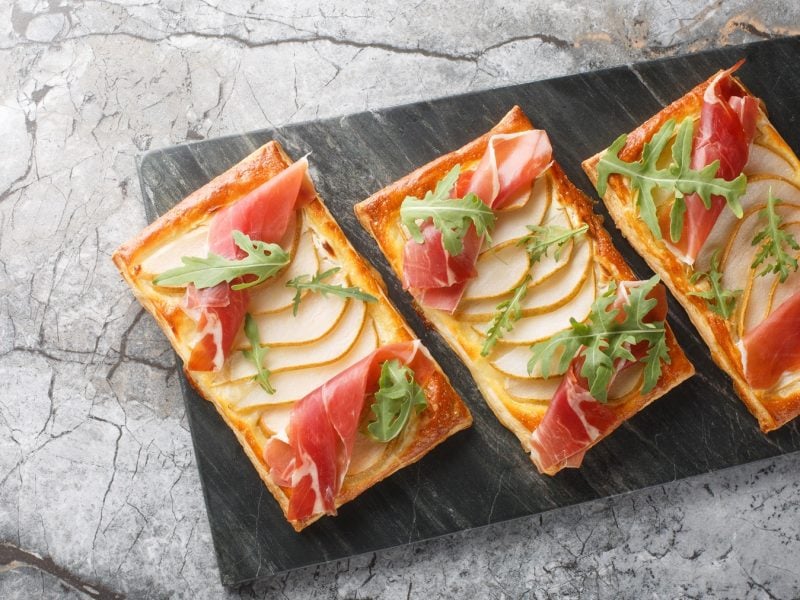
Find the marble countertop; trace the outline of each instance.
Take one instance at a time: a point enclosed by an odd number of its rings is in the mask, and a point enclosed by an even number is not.
[[[0,4],[0,138],[5,143],[0,169],[0,412],[0,598],[154,598],[173,597],[392,598],[475,597],[479,598],[710,597],[792,598],[800,591],[800,455],[788,456],[438,540],[302,570],[233,592],[221,587],[171,349],[151,319],[139,307],[109,261],[114,248],[146,224],[133,158],[148,149],[249,130],[800,32],[800,3],[765,0],[663,3],[485,1],[394,3],[384,8],[371,1],[261,3],[241,0],[17,0]]]

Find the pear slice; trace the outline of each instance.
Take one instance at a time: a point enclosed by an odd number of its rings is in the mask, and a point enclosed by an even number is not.
[[[496,212],[496,223],[491,235],[492,242],[489,249],[523,237],[529,233],[527,226],[540,224],[546,213],[550,204],[550,193],[549,172],[543,176],[536,179],[526,202],[522,205],[514,204]]]
[[[787,299],[800,288],[800,271],[790,272],[789,276],[782,284],[777,274],[758,275],[764,268],[763,264],[753,269],[749,269],[747,282],[744,286],[744,292],[741,299],[742,318],[740,328],[740,335],[744,335],[762,322]],[[736,254],[741,251],[739,239],[746,236],[737,234],[736,242],[732,244],[725,270],[727,275],[728,269],[733,270],[734,256],[740,268],[748,268],[758,248],[748,248],[748,254],[744,255],[744,264],[740,264],[743,258]],[[776,209],[783,219],[783,230],[793,235],[796,240],[800,240],[800,223],[787,221],[792,217],[796,219],[800,218],[800,211],[791,207],[783,207],[779,205]],[[762,219],[757,228],[763,227]],[[781,210],[787,208],[788,214]],[[749,255],[750,262],[746,261]]]
[[[378,346],[379,341],[374,325],[370,322],[363,329],[357,341],[349,351],[337,360],[323,365],[283,371],[272,376],[270,380],[275,390],[275,394],[269,394],[254,382],[221,385],[217,389],[225,393],[226,389],[246,390],[238,395],[239,400],[230,402],[236,410],[249,410],[254,408],[286,403],[301,399],[311,392],[374,351]]]
[[[595,278],[593,270],[586,279],[579,292],[568,302],[552,311],[538,314],[528,317],[524,317],[515,323],[514,328],[501,339],[499,343],[512,344],[530,344],[546,339],[570,326],[570,317],[583,322],[588,316],[596,295]],[[479,324],[473,325],[473,329],[481,335],[485,337],[490,322],[484,322]]]
[[[531,377],[542,378],[541,365],[537,364],[531,373],[528,373],[528,363],[531,357],[531,352],[529,346],[519,345],[515,345],[502,348],[497,348],[493,354],[490,363],[494,368],[507,376],[526,379]],[[553,364],[556,364],[561,354],[561,351],[557,351],[553,359]]]
[[[476,265],[478,275],[467,284],[464,294],[463,301],[487,298],[497,298],[508,292],[520,284],[527,274],[530,266],[528,255],[525,251],[512,243],[499,247],[495,247],[479,256]]]
[[[312,293],[306,295],[300,304],[296,315],[294,315],[292,305],[280,311],[254,315],[254,319],[258,327],[262,344],[272,347],[291,345],[308,344],[318,340],[329,333],[337,325],[344,314],[350,300],[339,296]],[[233,345],[235,349],[249,348],[249,344],[242,330]],[[346,284],[346,279],[339,273],[329,280],[334,284]]]
[[[296,292],[294,288],[286,287],[286,282],[300,275],[313,275],[318,273],[320,265],[314,244],[314,232],[307,228],[301,235],[291,262],[288,267],[281,274],[255,289],[251,294],[249,308],[251,314],[261,314],[279,311],[290,306]]]
[[[208,253],[208,236],[209,228],[207,224],[203,224],[162,246],[144,260],[141,264],[143,272],[155,275],[183,265],[181,258],[185,256],[189,257],[206,257]]]
[[[315,342],[297,345],[281,346],[270,350],[266,355],[265,366],[272,374],[287,370],[323,365],[336,360],[348,352],[356,342],[366,320],[367,306],[363,301],[354,300],[349,302],[343,316],[331,331]],[[253,362],[247,359],[242,352],[236,352],[229,359],[215,381],[219,383],[238,380],[256,375],[257,371]]]
[[[562,379],[562,375],[545,379],[539,378],[523,378],[509,377],[506,381],[506,389],[510,395],[519,401],[535,402],[548,401],[552,398]]]
[[[744,216],[741,220],[736,217],[731,210],[725,208],[714,225],[694,265],[695,270],[704,271],[709,269],[711,256],[716,249],[727,248],[749,215],[757,212],[765,207],[770,187],[774,196],[783,201],[783,206],[778,206],[782,211],[791,206],[796,210],[800,209],[800,189],[786,180],[767,176],[755,175],[748,180],[745,194],[740,199],[743,208]],[[735,283],[740,289],[744,284],[744,279],[740,279]],[[752,241],[751,234],[746,244]],[[788,220],[795,220],[788,216]]]
[[[530,284],[526,295],[521,302],[522,316],[529,316],[552,311],[572,299],[579,291],[592,266],[592,259],[591,243],[588,239],[578,242],[573,258],[564,267],[552,272],[551,276],[536,284]],[[483,321],[492,319],[496,311],[497,303],[507,299],[511,294],[507,294],[502,298],[477,300],[470,302],[462,301],[458,318],[463,321]]]
[[[641,364],[636,364],[623,369],[615,378],[608,391],[608,395],[609,401],[614,401],[627,400],[628,396],[639,392],[643,381],[643,373],[644,369]]]
[[[748,161],[743,170],[749,179],[752,175],[770,175],[780,177],[788,180],[792,180],[796,178],[796,172],[794,167],[782,156],[769,147],[755,143],[750,146]]]
[[[351,462],[347,471],[347,476],[353,476],[363,473],[381,462],[390,445],[386,443],[375,440],[368,435],[360,431],[356,433]],[[373,413],[368,410],[368,420],[372,419]]]
[[[258,424],[263,433],[268,437],[277,436],[285,441],[288,439],[287,432],[291,410],[294,403],[290,402],[283,404],[278,404],[265,407],[258,420]]]

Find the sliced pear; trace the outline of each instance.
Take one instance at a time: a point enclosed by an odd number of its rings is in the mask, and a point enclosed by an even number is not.
[[[504,244],[512,240],[516,240],[528,234],[527,225],[539,225],[544,217],[550,204],[550,193],[549,174],[546,174],[535,181],[527,202],[520,206],[510,206],[496,212],[497,219],[495,227],[491,234],[492,244],[488,248]]]
[[[267,437],[275,436],[286,441],[288,440],[287,431],[290,418],[290,414],[294,403],[290,402],[285,404],[279,404],[265,407],[259,418],[258,425]]]
[[[594,273],[592,271],[591,276],[587,277],[581,289],[572,300],[552,311],[522,318],[514,325],[514,329],[504,335],[500,343],[515,344],[529,344],[549,338],[556,333],[569,327],[571,317],[579,321],[585,320],[589,313],[596,294]],[[484,322],[472,326],[478,333],[485,337],[489,322]]]
[[[346,354],[335,361],[319,366],[301,369],[283,371],[272,376],[270,380],[275,390],[275,394],[268,394],[258,385],[252,382],[231,384],[224,384],[217,389],[222,388],[224,394],[227,387],[235,386],[239,389],[246,387],[238,402],[232,402],[237,410],[247,410],[299,400],[360,360],[366,357],[378,347],[378,338],[374,325],[370,322],[362,331],[356,343]]]
[[[198,257],[206,257],[208,253],[208,235],[209,229],[208,224],[199,226],[161,247],[143,261],[141,266],[144,273],[159,274],[171,269],[179,267],[183,265],[181,258],[185,256]]]
[[[788,298],[800,288],[800,271],[790,273],[789,277],[782,284],[776,274],[758,275],[763,268],[763,264],[749,272],[749,280],[745,288],[742,301],[744,305],[741,332],[742,336],[761,323]],[[784,219],[784,231],[793,235],[796,240],[800,240],[800,222],[787,222],[787,215],[782,215]],[[754,258],[757,248],[751,248],[750,253],[750,259]],[[794,218],[800,217],[800,211],[792,210]],[[752,263],[746,262],[740,267],[748,267]],[[732,247],[731,255],[737,251],[737,247]],[[780,211],[782,207],[778,206],[776,210]]]
[[[519,401],[535,402],[550,401],[561,382],[563,376],[558,376],[545,379],[537,378],[521,378],[509,377],[506,381],[506,389],[510,395]]]
[[[637,393],[641,387],[643,376],[643,366],[639,364],[628,366],[617,375],[609,389],[608,398],[612,401],[626,399],[630,394]]]
[[[579,292],[584,281],[589,274],[592,264],[591,242],[587,240],[579,241],[573,257],[564,267],[553,272],[551,276],[538,283],[533,283],[529,285],[527,294],[521,303],[522,315],[529,316],[554,310],[570,300]],[[476,321],[491,320],[496,312],[496,307],[498,303],[508,298],[510,294],[506,294],[503,298],[477,300],[470,302],[463,301],[460,309],[459,318],[464,321]]]
[[[251,294],[249,307],[252,314],[260,314],[279,311],[291,306],[296,289],[286,287],[286,282],[298,276],[307,274],[312,275],[318,273],[320,267],[314,244],[314,234],[312,230],[307,229],[300,235],[296,250],[288,267],[279,275],[262,286],[257,287]]]
[[[366,471],[381,462],[388,449],[389,444],[377,441],[365,434],[359,431],[356,435],[353,450],[351,462],[347,471],[347,476],[357,475]]]
[[[306,344],[316,341],[326,335],[337,325],[344,314],[350,300],[337,296],[324,296],[318,293],[312,293],[305,296],[298,309],[297,315],[293,315],[293,307],[290,306],[280,311],[256,315],[254,317],[258,327],[262,344],[272,347],[279,346]],[[241,330],[234,344],[235,349],[249,348],[249,343]],[[329,281],[339,284],[346,280],[335,276]]]
[[[479,256],[476,265],[478,275],[467,284],[464,294],[464,300],[471,300],[487,298],[496,298],[508,292],[520,284],[527,274],[530,266],[528,254],[522,249],[512,243],[504,246],[495,247]]]
[[[766,146],[755,143],[750,146],[748,162],[745,166],[743,172],[749,177],[756,175],[768,175],[781,177],[791,181],[796,178],[797,174],[794,167],[783,157],[772,149]]]
[[[540,376],[540,372],[532,373],[529,375],[527,368],[528,363],[531,357],[531,353],[529,348],[525,346],[512,346],[505,349],[499,349],[494,353],[499,355],[496,359],[489,361],[492,366],[504,374],[512,377],[521,378],[529,378],[531,375],[536,376]]]
[[[343,316],[332,330],[315,342],[296,345],[280,346],[270,350],[266,355],[265,366],[273,374],[286,370],[317,366],[334,361],[348,352],[356,342],[365,322],[367,309],[366,304],[361,301],[354,300],[349,302]],[[217,382],[233,381],[254,376],[257,372],[254,363],[247,359],[242,352],[235,352],[217,378]]]
[[[746,192],[741,198],[741,202],[745,217],[764,208],[771,187],[774,196],[783,201],[783,206],[778,206],[782,210],[787,210],[789,206],[793,206],[795,210],[800,209],[800,189],[789,182],[778,178],[759,176],[754,176],[748,180]],[[695,269],[704,271],[709,268],[711,256],[716,249],[727,247],[744,221],[737,218],[730,209],[725,208],[721,213],[702,249],[695,263]],[[744,285],[744,281],[740,279],[738,284],[740,288]],[[747,243],[753,240],[751,236]]]

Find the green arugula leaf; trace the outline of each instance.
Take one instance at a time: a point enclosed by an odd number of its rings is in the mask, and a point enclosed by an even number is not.
[[[368,424],[367,429],[370,435],[379,442],[388,442],[397,437],[406,425],[413,409],[418,413],[427,408],[427,402],[422,388],[415,382],[413,370],[396,360],[388,360],[382,364],[379,382],[379,389],[374,395],[374,402],[370,408],[376,418]]]
[[[529,284],[532,278],[529,273],[518,286],[514,290],[512,296],[508,299],[498,304],[493,318],[487,331],[487,338],[484,343],[481,350],[481,356],[488,356],[497,341],[502,338],[504,334],[512,330],[516,321],[521,317],[521,302],[527,294]]]
[[[519,246],[524,246],[530,258],[531,263],[535,263],[542,259],[549,252],[551,248],[555,248],[554,257],[557,261],[560,257],[560,254],[566,244],[572,239],[584,234],[589,228],[586,223],[577,228],[572,229],[554,225],[532,225],[526,226],[531,233],[521,238],[517,244]]]
[[[743,173],[731,181],[715,177],[719,166],[718,160],[699,170],[691,169],[691,155],[694,124],[691,119],[685,119],[678,128],[672,150],[672,162],[665,168],[659,169],[657,164],[675,129],[675,120],[670,118],[643,148],[641,158],[635,162],[624,161],[617,156],[626,144],[627,134],[620,135],[602,156],[597,167],[598,179],[596,187],[601,196],[605,195],[609,175],[617,174],[628,178],[631,189],[636,192],[636,205],[642,218],[656,239],[662,239],[653,192],[656,187],[675,194],[675,202],[670,212],[670,238],[676,243],[680,238],[685,210],[684,196],[695,193],[700,197],[706,207],[710,207],[712,195],[724,197],[730,210],[739,218],[744,214],[739,200],[746,190],[746,177]]]
[[[153,278],[156,285],[169,286],[179,286],[193,284],[199,289],[212,287],[223,282],[229,283],[235,279],[253,275],[254,280],[235,284],[231,286],[234,291],[249,288],[259,284],[276,274],[290,262],[290,255],[277,244],[251,240],[248,236],[239,231],[232,231],[233,239],[237,246],[248,255],[241,259],[229,259],[211,252],[206,258],[182,256],[183,266],[171,269]]]
[[[759,212],[759,216],[768,220],[765,228],[758,232],[752,241],[752,247],[762,244],[751,266],[754,269],[763,264],[764,268],[758,273],[759,277],[772,273],[779,274],[779,279],[781,283],[785,282],[791,271],[798,271],[798,260],[788,253],[786,247],[800,251],[800,247],[792,234],[782,230],[782,220],[775,207],[782,201],[774,197],[770,186],[766,207]]]
[[[444,248],[452,256],[458,256],[463,250],[463,239],[469,229],[470,225],[474,225],[478,235],[490,240],[489,234],[495,223],[495,215],[491,208],[482,202],[473,192],[461,199],[449,197],[451,192],[457,181],[460,173],[460,165],[455,165],[447,175],[439,181],[433,191],[428,191],[422,199],[410,196],[406,197],[401,204],[400,214],[402,222],[406,227],[414,240],[419,243],[423,243],[423,236],[418,222],[431,219],[435,228],[441,232]]]
[[[247,338],[251,344],[251,348],[242,350],[243,355],[249,360],[254,363],[257,369],[257,374],[252,378],[269,394],[274,394],[275,390],[272,386],[269,380],[271,373],[264,365],[264,359],[269,349],[261,345],[259,331],[256,322],[249,313],[245,313],[244,330]]]
[[[707,308],[716,314],[726,319],[733,314],[738,295],[741,294],[742,290],[736,290],[730,291],[725,289],[722,285],[722,274],[719,270],[719,252],[718,250],[713,253],[711,260],[711,269],[707,272],[696,271],[690,278],[691,284],[696,284],[701,281],[706,280],[711,289],[700,291],[690,291],[688,295],[699,297],[705,299]]]
[[[612,307],[616,299],[616,284],[612,283],[594,302],[586,322],[580,323],[572,318],[570,328],[555,335],[547,340],[531,346],[532,355],[527,367],[530,374],[539,364],[543,377],[565,373],[574,357],[581,355],[584,359],[580,374],[588,381],[590,394],[600,402],[607,402],[609,388],[615,372],[615,364],[620,360],[632,361],[636,359],[629,348],[645,341],[649,347],[647,353],[638,360],[644,364],[644,377],[642,392],[647,393],[655,387],[662,373],[662,363],[670,363],[665,337],[666,330],[665,321],[645,322],[645,318],[656,305],[658,301],[646,297],[660,281],[657,275],[646,282],[630,289],[622,320],[617,320],[621,309]]]
[[[302,291],[307,290],[320,293],[325,297],[329,294],[347,298],[352,298],[368,302],[377,302],[377,298],[365,292],[357,287],[346,287],[342,285],[337,285],[325,283],[323,281],[340,271],[340,267],[334,267],[314,276],[306,275],[301,275],[290,280],[286,284],[287,287],[295,288],[297,290],[293,300],[293,315],[297,315],[299,305],[302,299]]]

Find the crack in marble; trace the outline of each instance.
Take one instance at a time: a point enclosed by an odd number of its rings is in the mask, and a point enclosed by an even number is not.
[[[96,600],[123,600],[125,596],[104,585],[89,581],[56,564],[51,558],[33,553],[4,542],[0,542],[0,573],[30,567],[53,576],[70,588]]]

